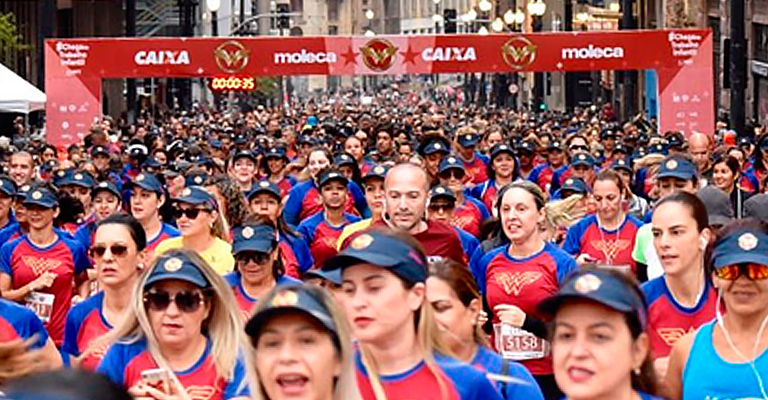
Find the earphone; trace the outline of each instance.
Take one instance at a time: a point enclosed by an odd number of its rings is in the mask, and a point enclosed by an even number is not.
[[[727,342],[733,351],[749,365],[758,383],[759,388],[764,400],[768,400],[768,395],[766,392],[763,381],[755,365],[756,357],[755,353],[760,341],[761,336],[768,322],[768,316],[765,317],[758,332],[752,352],[752,360],[748,360],[736,347],[733,342],[725,327],[720,307],[723,289],[722,288],[718,290],[718,296],[716,304],[716,320],[722,331]]]

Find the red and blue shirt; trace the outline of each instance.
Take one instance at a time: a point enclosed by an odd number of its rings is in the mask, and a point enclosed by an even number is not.
[[[313,215],[323,210],[322,200],[318,189],[312,180],[308,180],[297,185],[293,188],[286,202],[283,213],[286,222],[293,226],[298,226],[300,222]],[[366,200],[362,191],[357,184],[353,182],[349,182],[347,200],[345,211],[349,213],[356,214],[365,217],[369,216]]]
[[[301,223],[298,228],[299,233],[306,239],[313,260],[315,268],[320,268],[324,262],[334,256],[338,253],[337,244],[339,238],[345,226],[355,222],[361,221],[359,217],[345,212],[345,222],[338,226],[331,225],[325,218],[325,212],[319,212]]]
[[[236,272],[232,272],[224,276],[225,280],[233,290],[238,307],[245,320],[249,318],[258,301],[258,299],[249,295],[243,287],[242,284],[242,278],[240,274]],[[276,281],[276,286],[293,283],[302,283],[298,280],[285,275],[281,275]]]
[[[185,371],[174,371],[174,373],[192,400],[225,400],[249,395],[245,367],[240,356],[232,372],[232,378],[228,380],[217,373],[211,351],[211,344],[209,340],[204,353],[196,363]],[[147,344],[144,339],[133,343],[117,342],[111,346],[99,366],[97,371],[106,376],[115,383],[127,389],[133,387],[141,381],[141,373],[146,370],[157,369],[158,365],[147,349]]]
[[[166,223],[161,223],[161,229],[157,235],[153,238],[148,238],[147,243],[145,250],[148,260],[153,260],[156,247],[162,242],[167,239],[177,237],[181,235],[180,231],[174,227]]]
[[[496,385],[505,400],[515,400],[519,399],[534,400],[544,400],[543,394],[537,382],[526,368],[520,363],[502,358],[499,354],[483,346],[479,346],[475,356],[469,364],[477,368],[483,372],[489,372],[500,375],[515,378],[518,382],[513,383],[503,382],[497,382]]]
[[[665,281],[664,276],[660,276],[645,283],[641,287],[648,305],[648,329],[652,358],[661,358],[669,356],[673,346],[681,337],[697,329],[715,318],[717,303],[717,293],[708,281],[701,297],[695,306],[691,308],[684,307],[675,301]]]
[[[488,210],[482,202],[470,196],[463,196],[464,198],[463,202],[455,209],[453,219],[453,225],[460,228],[477,237],[480,237],[480,229],[484,221],[490,217]]]
[[[470,259],[477,248],[479,247],[480,243],[477,238],[466,231],[458,227],[453,227],[459,236],[461,243],[465,258],[468,260]]]
[[[549,163],[545,163],[537,166],[532,170],[528,178],[532,182],[538,185],[543,191],[548,192],[550,188],[557,169],[553,169]]]
[[[474,153],[471,161],[463,161],[463,165],[466,176],[465,181],[476,185],[488,180],[487,168],[489,163],[488,159],[478,153]]]
[[[565,251],[574,256],[586,253],[597,260],[599,264],[614,265],[626,265],[631,267],[633,273],[636,273],[636,262],[632,256],[637,232],[643,223],[631,215],[627,215],[624,221],[618,229],[610,231],[600,227],[596,215],[589,215],[568,229],[563,246]]]
[[[303,238],[294,236],[288,233],[279,233],[279,248],[286,274],[287,275],[294,278],[299,278],[301,274],[311,269],[313,265],[313,260],[308,246],[306,242]]]
[[[61,347],[61,352],[65,363],[69,364],[72,358],[78,357],[96,340],[112,330],[111,326],[102,313],[104,293],[100,292],[95,295],[72,307],[67,316],[63,343]],[[96,370],[99,363],[106,353],[107,346],[105,345],[98,349],[94,349],[81,361],[80,366],[88,370]]]
[[[528,315],[538,319],[544,319],[537,311],[536,307],[541,301],[555,294],[566,277],[578,268],[575,260],[561,249],[550,243],[546,243],[543,249],[539,252],[526,258],[518,259],[509,255],[509,245],[494,249],[485,254],[478,262],[473,272],[478,280],[478,286],[485,297],[490,310],[501,304],[515,305]],[[535,375],[549,374],[553,372],[551,359],[545,358],[524,361],[523,364]],[[498,318],[495,314],[491,319],[498,323]]]
[[[40,293],[54,296],[49,318],[45,326],[53,340],[59,347],[63,340],[66,315],[70,311],[72,298],[75,293],[76,278],[89,268],[89,262],[84,249],[79,243],[58,233],[58,238],[54,243],[44,248],[39,247],[31,242],[26,236],[5,244],[0,249],[0,270],[11,277],[13,289],[18,289],[30,283],[46,272],[52,272],[57,275],[50,287],[40,290]]]
[[[481,372],[471,366],[443,356],[435,356],[437,374],[433,372],[424,361],[420,362],[412,368],[402,373],[394,375],[381,375],[380,378],[387,400],[409,400],[426,397],[431,399],[450,400],[502,400],[501,395]],[[360,354],[358,351],[355,356],[358,386],[363,400],[377,400],[375,395]]]
[[[49,336],[43,324],[40,320],[32,311],[13,302],[0,298],[0,343],[13,341],[18,339],[25,340],[37,335],[36,340],[32,347],[36,349],[43,348],[48,340]]]
[[[469,195],[476,199],[480,200],[486,208],[488,210],[492,210],[495,206],[500,188],[497,185],[496,180],[487,180],[480,184],[475,186],[469,190]]]

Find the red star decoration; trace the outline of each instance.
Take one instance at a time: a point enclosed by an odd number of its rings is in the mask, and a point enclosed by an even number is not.
[[[419,53],[412,50],[410,43],[406,52],[401,52],[401,53],[404,57],[404,63],[410,63],[415,66],[416,57],[417,57]]]
[[[345,59],[344,66],[351,64],[356,65],[356,59],[357,53],[354,52],[351,46],[349,46],[346,52],[341,54],[341,56]]]

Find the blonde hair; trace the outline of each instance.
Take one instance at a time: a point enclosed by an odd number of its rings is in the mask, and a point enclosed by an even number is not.
[[[544,228],[546,233],[546,240],[551,240],[555,238],[558,229],[563,228],[569,228],[577,222],[587,215],[587,209],[584,203],[585,195],[576,194],[564,199],[548,203],[545,207],[545,224]]]
[[[122,323],[109,333],[94,341],[78,359],[82,359],[94,350],[107,344],[118,343],[135,343],[143,339],[147,340],[147,349],[159,367],[169,371],[178,389],[183,388],[161,351],[150,322],[144,304],[145,286],[148,278],[161,262],[172,257],[189,258],[210,283],[210,296],[206,296],[206,301],[211,307],[209,315],[203,323],[203,328],[211,343],[211,356],[218,376],[231,380],[234,375],[235,367],[238,361],[243,362],[246,371],[252,371],[251,360],[241,321],[242,317],[231,289],[220,275],[216,273],[208,263],[194,251],[183,249],[175,249],[158,256],[140,277],[133,291],[129,310],[124,317]],[[176,390],[180,393],[185,394],[183,390]]]
[[[346,316],[330,295],[324,290],[310,286],[303,283],[302,290],[306,290],[316,297],[329,312],[335,326],[339,347],[336,354],[342,365],[341,373],[335,382],[332,400],[362,400],[357,382],[351,334]],[[270,400],[261,384],[261,379],[254,368],[255,377],[251,393],[251,400]],[[273,288],[259,303],[254,311],[254,315],[260,312],[270,304],[273,297],[287,288]],[[251,342],[254,357],[259,357],[256,348],[256,343]]]

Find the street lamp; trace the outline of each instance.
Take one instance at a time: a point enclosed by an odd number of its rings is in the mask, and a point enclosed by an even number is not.
[[[535,17],[541,17],[545,14],[546,10],[546,3],[543,2],[543,0],[531,0],[527,5],[528,12]]]
[[[206,0],[206,4],[208,9],[211,13],[211,25],[212,37],[218,37],[218,17],[217,13],[220,8],[221,4],[221,0]]]
[[[369,29],[365,31],[364,36],[367,37],[373,37],[375,36],[375,32],[370,29]]]
[[[440,3],[441,0],[434,0],[434,14],[432,18],[435,24],[434,34],[438,34],[439,32],[439,25],[441,20],[442,20],[439,9]]]
[[[474,21],[477,17],[478,16],[477,13],[474,8],[473,8],[469,10],[466,15],[466,20],[469,22]]]
[[[489,32],[485,26],[481,26],[478,31],[478,34],[483,35],[488,35]]]
[[[503,14],[503,18],[504,22],[508,25],[512,25],[515,21],[515,16],[514,12],[510,9]]]
[[[479,9],[483,12],[489,12],[492,8],[493,7],[492,3],[488,0],[481,0],[478,4]]]
[[[368,20],[372,20],[373,19],[375,15],[374,16],[374,11],[371,9],[369,9],[365,11],[365,16]]]
[[[532,16],[532,30],[539,33],[542,29],[542,18],[546,11],[546,4],[541,0],[530,0],[527,6],[528,13]],[[545,107],[544,98],[544,75],[540,72],[536,72],[534,75],[534,94],[533,98],[534,102],[534,110],[543,111]]]

